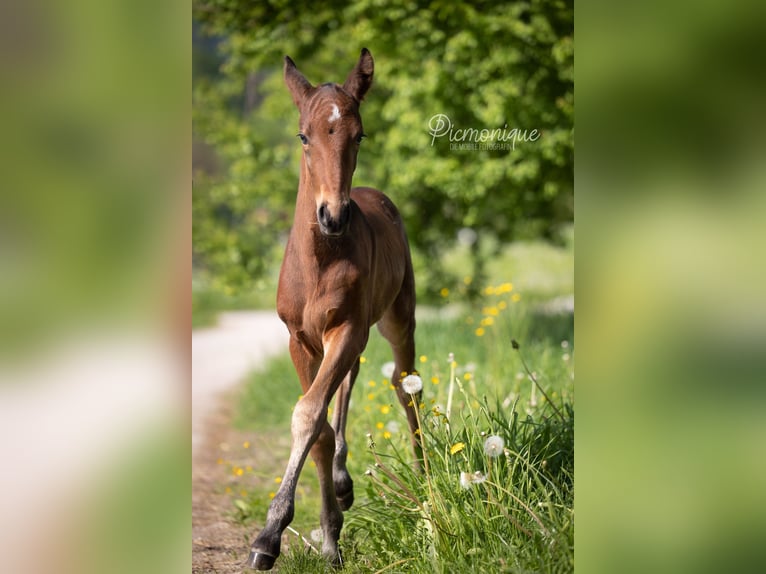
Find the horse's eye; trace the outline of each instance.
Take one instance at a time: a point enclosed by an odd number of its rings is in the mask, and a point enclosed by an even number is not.
[[[303,145],[308,145],[308,138],[302,133],[297,134],[297,136],[298,137],[299,137]]]
[[[362,141],[366,136],[367,138],[366,134],[361,134],[356,138],[356,142],[357,144],[361,144]]]

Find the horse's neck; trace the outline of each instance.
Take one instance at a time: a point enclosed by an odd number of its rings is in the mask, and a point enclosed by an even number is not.
[[[293,226],[291,233],[295,248],[293,256],[297,258],[305,273],[321,264],[325,264],[333,255],[334,250],[328,248],[328,243],[319,232],[316,210],[315,194],[310,180],[304,167],[302,172],[297,196]]]

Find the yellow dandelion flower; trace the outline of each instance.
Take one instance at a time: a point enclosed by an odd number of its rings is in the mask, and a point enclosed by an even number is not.
[[[421,403],[423,402],[419,403],[419,405],[418,405],[420,410],[424,410],[425,408],[425,403]]]
[[[371,380],[368,382],[368,386],[371,387],[375,387],[377,383],[373,380]]]
[[[249,441],[245,441],[243,444],[243,446],[246,450],[247,449],[250,447],[250,443]]]
[[[517,293],[516,293],[512,295],[511,299],[513,302],[517,302],[521,299],[521,295]]]
[[[419,361],[422,363],[426,363],[428,359],[426,355],[422,355],[419,357]]]
[[[222,458],[218,458],[217,460],[217,464],[221,465],[222,463],[223,465],[224,461]]]
[[[276,493],[272,491],[273,492],[269,492],[269,499],[271,499],[275,498],[276,494]]]
[[[439,378],[435,376],[432,376],[430,380],[432,384],[437,385],[440,383]]]
[[[389,431],[384,431],[383,436],[384,439],[390,439],[392,435]]]
[[[371,411],[371,407],[369,405],[365,405],[364,407],[364,411],[367,413],[370,413]]]
[[[448,288],[445,287],[441,289],[440,292],[441,297],[445,298],[448,297],[450,292]]]
[[[241,468],[238,467],[234,469],[234,474],[237,476],[241,476],[244,474],[244,470]]]
[[[362,355],[359,359],[360,364],[365,364],[367,361],[368,360],[364,357]]]
[[[376,424],[376,428],[379,430],[383,429],[384,427],[384,423],[380,422],[377,422]]]
[[[496,292],[495,291],[494,287],[490,286],[487,286],[484,290],[484,294],[487,295],[492,295]]]
[[[233,491],[230,486],[229,488],[228,485],[225,490],[225,493],[228,494],[232,494]]]
[[[493,317],[486,317],[479,323],[483,326],[490,326],[494,324],[494,320]]]
[[[282,478],[280,477],[276,477],[274,480],[274,481],[276,484],[280,484],[282,482]]]
[[[464,380],[468,381],[472,379],[473,377],[472,373],[468,372],[467,371],[464,375]]]
[[[453,455],[461,451],[465,448],[465,444],[463,442],[459,442],[455,444],[450,448],[450,454]]]
[[[380,407],[380,412],[383,414],[388,414],[390,411],[390,406],[388,405],[384,405]]]
[[[500,301],[497,306],[499,308],[497,309],[503,310],[507,307],[507,303],[504,301]]]
[[[478,327],[475,332],[476,336],[480,337],[484,335],[485,333],[485,329],[482,327]]]
[[[332,406],[328,406],[327,412],[329,417],[331,415],[332,415],[333,410]]]
[[[374,400],[375,396],[375,393],[368,393],[367,398],[367,399],[371,401]]]
[[[452,361],[450,365],[452,368],[456,368],[458,364],[456,361]]]
[[[389,387],[391,391],[395,390],[395,386],[394,385],[390,385]]]
[[[464,284],[466,285],[470,285],[472,282],[472,277],[470,276],[465,276],[463,279]]]

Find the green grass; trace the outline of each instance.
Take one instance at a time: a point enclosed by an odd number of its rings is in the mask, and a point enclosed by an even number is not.
[[[356,503],[348,513],[341,541],[346,572],[375,572],[394,564],[387,572],[571,572],[573,568],[573,374],[574,368],[573,315],[545,313],[535,293],[520,293],[503,282],[486,289],[479,306],[451,319],[420,319],[416,333],[419,371],[425,384],[421,414],[430,467],[426,474],[413,473],[405,416],[381,370],[392,357],[388,345],[373,328],[353,394],[349,417],[349,469],[355,481]],[[290,413],[301,390],[288,357],[274,360],[267,371],[254,374],[242,393],[235,424],[257,432],[289,435]],[[252,470],[263,475],[263,486],[251,489],[245,497],[234,497],[239,519],[261,528],[274,484],[271,474],[280,473],[287,458],[287,450],[272,453],[272,468]],[[302,474],[293,527],[307,538],[319,525],[318,484],[310,462]],[[280,572],[325,571],[322,559],[291,534],[295,541],[277,562]],[[484,440],[492,434],[502,437],[507,451],[496,459],[484,454]],[[563,417],[562,421],[524,371],[522,356]],[[460,472],[479,473],[487,479],[466,489],[460,485]],[[451,379],[454,375],[453,400],[449,427],[444,423]],[[520,341],[521,351],[512,350],[511,338]],[[453,352],[455,367],[446,359]]]

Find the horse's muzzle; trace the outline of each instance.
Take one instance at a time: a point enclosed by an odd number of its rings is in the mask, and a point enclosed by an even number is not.
[[[338,213],[334,216],[327,204],[323,203],[317,210],[317,219],[321,233],[326,236],[334,237],[343,235],[348,229],[350,218],[350,202],[345,202],[340,205]]]

